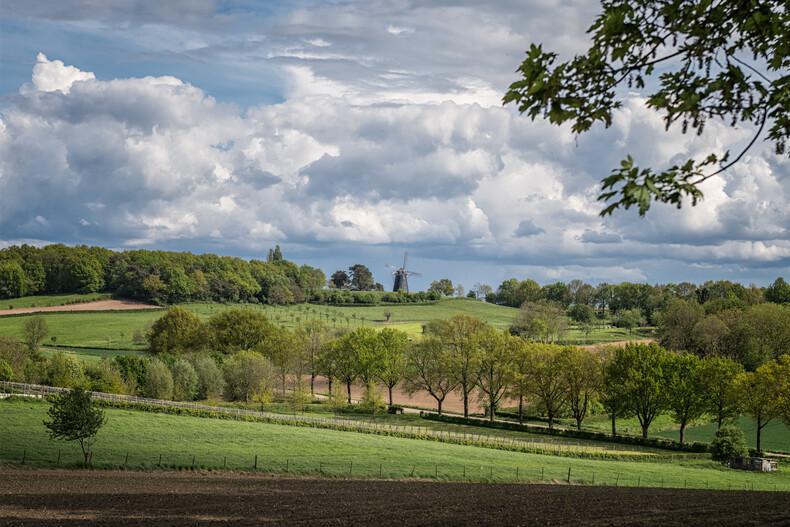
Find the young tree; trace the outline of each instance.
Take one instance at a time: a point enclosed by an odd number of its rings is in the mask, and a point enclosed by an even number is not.
[[[708,387],[709,380],[706,376],[707,372],[701,359],[693,354],[668,354],[665,366],[667,405],[675,421],[680,425],[679,432],[679,440],[682,445],[685,441],[685,429],[690,422],[703,416],[710,405]]]
[[[521,307],[519,312],[510,328],[511,333],[515,334],[527,339],[547,343],[552,343],[562,338],[567,329],[567,317],[561,304],[555,302],[542,300],[534,302],[525,302]]]
[[[591,324],[595,319],[595,311],[590,305],[577,303],[572,305],[567,312],[568,316],[575,322],[579,324]]]
[[[518,407],[519,423],[522,424],[524,415],[524,397],[528,393],[529,377],[529,370],[531,363],[531,349],[529,343],[519,338],[512,341],[513,351],[512,363],[513,365],[513,378],[511,386],[510,396],[515,397],[518,401]]]
[[[25,345],[19,342],[15,338],[8,336],[0,336],[0,358],[7,362],[16,376],[21,377],[24,371],[26,362],[31,354]]]
[[[372,328],[366,327],[360,327],[343,336],[340,340],[344,345],[350,348],[348,352],[356,363],[356,368],[357,375],[363,386],[367,386],[371,382],[375,382],[382,372],[384,351],[382,349],[384,342],[377,331]]]
[[[321,321],[317,320],[309,320],[297,331],[302,334],[300,340],[303,344],[305,348],[305,358],[310,377],[310,394],[315,395],[314,387],[315,380],[320,370],[320,361],[319,359],[321,352],[325,347],[330,338],[329,331],[325,324]]]
[[[476,382],[482,396],[485,400],[488,408],[489,421],[494,422],[496,411],[502,398],[514,380],[514,356],[518,346],[517,342],[521,339],[503,333],[489,326],[480,332],[478,339],[480,350],[479,368]]]
[[[101,427],[107,422],[102,410],[93,404],[90,393],[80,388],[75,389],[50,397],[51,405],[47,413],[49,420],[44,422],[52,438],[79,442],[84,458],[85,465],[91,461],[91,447],[95,443],[97,434]]]
[[[704,371],[703,376],[706,383],[706,390],[707,412],[716,417],[717,430],[721,428],[725,419],[737,416],[738,412],[738,402],[733,389],[733,382],[736,376],[743,371],[743,367],[738,363],[728,358],[714,356],[705,358],[702,365]]]
[[[558,346],[550,344],[533,344],[531,348],[530,363],[527,377],[529,382],[528,391],[540,402],[546,413],[548,420],[549,429],[553,429],[554,421],[561,411],[566,402],[567,395],[563,381],[563,372],[564,364],[560,354],[562,349]]]
[[[149,346],[149,351],[156,354],[163,353],[181,353],[198,350],[205,345],[204,327],[199,317],[186,309],[177,306],[169,308],[165,314],[154,322],[147,335]]]
[[[280,381],[280,390],[282,395],[286,394],[289,374],[296,370],[302,371],[303,362],[301,355],[304,350],[304,345],[295,333],[283,327],[274,327],[265,340],[261,341],[256,350],[268,359],[276,370]]]
[[[413,393],[420,390],[425,390],[437,401],[437,413],[442,416],[442,405],[447,396],[456,389],[458,382],[450,366],[450,357],[441,340],[437,336],[430,335],[417,342],[410,345],[407,351],[407,374],[405,380],[405,388],[408,393]]]
[[[479,368],[480,352],[478,340],[478,334],[488,327],[485,323],[476,318],[465,315],[456,315],[450,319],[442,321],[438,325],[438,336],[442,342],[444,348],[448,351],[449,363],[457,382],[457,389],[463,398],[464,417],[469,418],[469,396],[476,386],[476,378]]]
[[[390,406],[393,405],[393,388],[402,380],[405,373],[406,363],[406,353],[409,343],[407,334],[401,331],[389,328],[384,328],[377,334],[380,341],[380,369],[378,373],[378,377],[388,390],[388,401]]]
[[[567,62],[556,64],[557,55],[533,44],[519,69],[520,78],[509,87],[503,102],[517,104],[520,112],[534,119],[542,116],[557,126],[571,120],[573,133],[587,132],[597,121],[611,126],[614,111],[622,105],[623,85],[639,91],[650,85],[652,93],[646,97],[648,106],[663,113],[666,127],[680,123],[682,133],[689,127],[700,135],[709,119],[721,119],[732,126],[753,125],[757,132],[736,156],[711,154],[704,159],[696,158],[657,170],[637,167],[630,156],[602,182],[602,192],[598,199],[609,204],[600,214],[610,214],[617,209],[637,206],[641,215],[646,213],[653,200],[680,206],[685,197],[690,197],[694,206],[702,196],[700,185],[738,162],[768,126],[767,139],[773,143],[778,154],[784,154],[790,131],[786,83],[788,26],[786,1],[768,0],[757,3],[692,1],[664,3],[645,0],[602,2],[603,10],[588,31],[592,39],[589,50]],[[655,82],[645,79],[654,75],[659,76]]]
[[[350,342],[346,334],[331,343],[328,350],[331,355],[331,363],[335,377],[346,385],[347,397],[347,404],[352,404],[352,396],[351,392],[352,386],[359,376],[359,361],[356,355],[354,346]]]
[[[667,351],[655,344],[629,343],[623,348],[616,351],[615,356],[619,355],[624,367],[624,377],[623,394],[631,411],[639,420],[642,430],[642,437],[647,439],[650,425],[653,421],[666,407],[667,400],[666,375]]]
[[[602,370],[600,360],[591,352],[581,348],[567,346],[562,349],[560,354],[562,365],[562,382],[565,388],[568,405],[577,425],[577,429],[581,431],[581,426],[588,413],[590,406],[601,389],[602,377]]]
[[[14,375],[14,373],[9,363],[0,357],[0,381],[11,381]]]
[[[614,325],[617,327],[628,329],[630,335],[632,334],[633,328],[637,327],[641,324],[643,319],[640,309],[636,308],[634,309],[620,310],[614,320]]]
[[[782,370],[776,361],[770,361],[753,372],[744,372],[737,375],[734,381],[734,389],[742,409],[756,421],[756,451],[761,452],[761,442],[762,430],[775,418],[780,416],[780,397],[782,381],[780,377]]]
[[[716,461],[726,463],[734,458],[746,456],[748,451],[744,434],[742,430],[736,426],[724,426],[717,430],[715,437],[710,446],[711,458]]]
[[[47,381],[49,385],[68,388],[81,387],[85,387],[86,383],[82,363],[71,357],[67,356],[61,352],[55,352],[48,362],[47,371]]]
[[[37,353],[41,342],[45,339],[49,332],[46,320],[40,316],[33,316],[25,321],[23,325],[23,339],[28,348],[31,353]]]

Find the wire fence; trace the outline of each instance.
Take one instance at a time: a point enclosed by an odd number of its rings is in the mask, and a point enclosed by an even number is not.
[[[624,459],[644,461],[666,460],[670,455],[626,445],[612,445],[604,443],[597,445],[582,442],[549,440],[542,438],[521,438],[495,435],[488,431],[484,433],[471,433],[467,431],[438,430],[433,428],[410,425],[402,425],[358,419],[287,414],[228,407],[206,405],[197,403],[162,400],[135,396],[95,392],[91,392],[93,398],[114,405],[139,407],[145,409],[160,409],[164,411],[185,410],[202,416],[261,421],[270,423],[321,428],[436,441],[502,450],[558,456],[600,459]],[[68,388],[0,381],[0,393],[42,396],[67,392]]]
[[[132,470],[143,469],[232,471],[303,477],[321,477],[367,479],[408,479],[479,483],[512,483],[585,485],[638,488],[666,488],[679,489],[788,492],[787,485],[756,476],[724,481],[694,477],[684,478],[634,474],[600,470],[587,470],[529,465],[504,467],[495,465],[430,463],[402,464],[383,462],[377,463],[363,462],[353,459],[341,460],[307,456],[277,457],[261,455],[198,455],[187,452],[177,453],[156,453],[135,451],[126,453],[94,451],[88,464],[78,450],[52,449],[32,454],[25,450],[15,459],[2,459],[0,462],[30,466]]]

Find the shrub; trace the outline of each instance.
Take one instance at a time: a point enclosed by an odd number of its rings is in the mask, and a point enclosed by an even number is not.
[[[157,399],[172,399],[174,385],[172,375],[170,370],[164,362],[154,359],[148,364],[145,374],[144,393],[146,397]]]
[[[173,399],[179,401],[189,401],[194,400],[197,393],[198,383],[198,377],[194,368],[191,363],[183,359],[178,359],[172,364],[171,372],[173,379]]]
[[[10,381],[13,376],[13,371],[8,363],[4,359],[0,359],[0,381]]]
[[[205,356],[201,356],[194,359],[193,366],[198,378],[196,398],[200,400],[219,397],[223,391],[225,383],[222,373],[215,360],[210,357]]]
[[[742,430],[735,426],[722,426],[716,433],[715,439],[710,443],[711,459],[725,463],[736,457],[742,457],[746,455],[748,451],[744,434]]]

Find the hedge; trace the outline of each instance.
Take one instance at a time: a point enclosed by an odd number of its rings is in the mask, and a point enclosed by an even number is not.
[[[430,412],[420,412],[421,417],[426,419],[456,424],[475,426],[515,431],[519,431],[580,439],[602,441],[613,443],[642,446],[670,450],[700,453],[707,452],[710,446],[706,443],[696,442],[688,444],[682,444],[674,440],[661,438],[644,438],[636,436],[620,435],[614,436],[601,432],[583,431],[568,429],[549,428],[538,426],[500,421],[492,422],[484,419],[468,418],[457,416],[440,415]]]

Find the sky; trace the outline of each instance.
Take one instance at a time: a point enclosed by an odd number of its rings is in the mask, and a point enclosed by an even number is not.
[[[558,280],[668,282],[726,279],[763,285],[790,271],[790,159],[774,155],[770,143],[757,144],[737,167],[703,184],[705,198],[697,207],[654,206],[644,219],[631,210],[600,218],[599,181],[629,153],[640,165],[661,167],[678,160],[736,148],[750,139],[752,130],[710,123],[701,137],[665,132],[661,116],[646,108],[643,93],[627,92],[611,126],[576,137],[570,129],[528,119],[500,101],[530,43],[542,43],[565,59],[588,48],[586,32],[600,5],[586,0],[505,0],[485,2],[439,0],[347,1],[112,0],[4,1],[0,4],[0,246],[18,243],[96,244],[116,249],[155,248],[262,258],[277,243],[288,259],[321,267],[327,274],[358,262],[368,265],[379,282],[392,285],[385,263],[398,264],[408,250],[410,268],[423,274],[409,284],[420,289],[445,276],[470,288],[476,283],[496,285],[510,276],[546,283]]]

